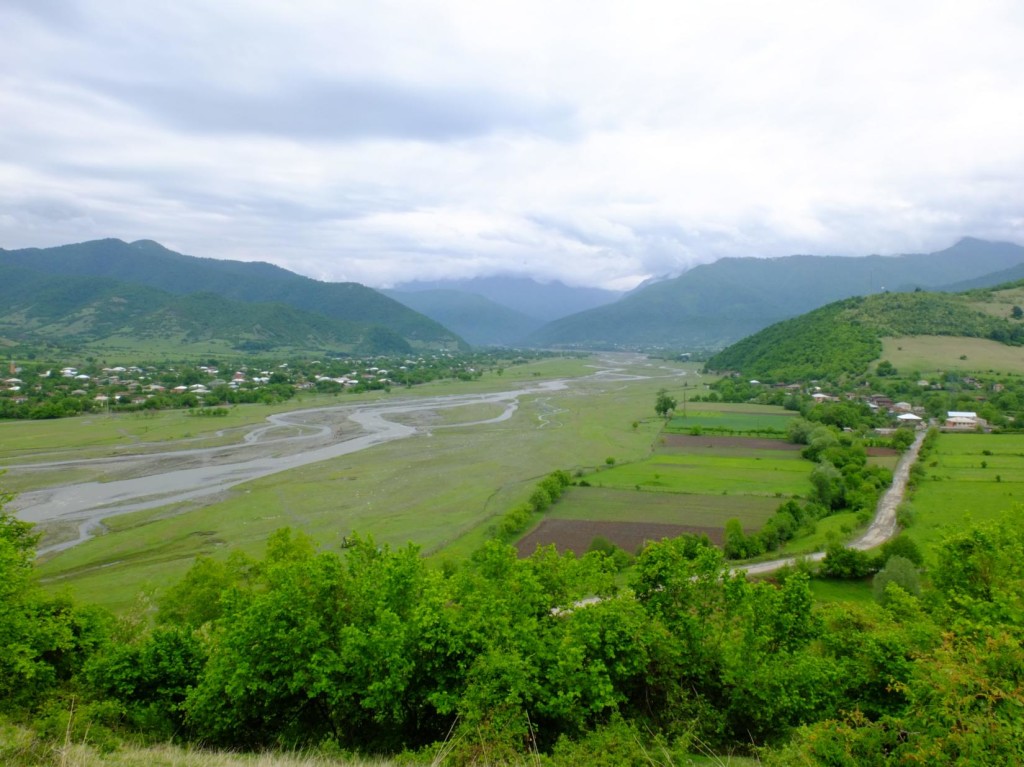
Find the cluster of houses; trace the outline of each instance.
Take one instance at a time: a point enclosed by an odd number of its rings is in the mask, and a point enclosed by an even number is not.
[[[212,378],[205,383],[182,384],[169,388],[156,381],[162,372],[155,368],[143,368],[136,366],[123,366],[105,367],[91,375],[71,366],[47,370],[31,377],[37,382],[30,386],[21,378],[16,376],[22,370],[11,361],[9,378],[3,379],[2,391],[17,405],[29,401],[30,390],[40,392],[51,388],[38,379],[60,380],[66,378],[67,384],[58,387],[73,397],[89,397],[100,406],[112,403],[142,404],[152,397],[165,392],[180,394],[189,393],[201,395],[221,386],[227,386],[234,389],[244,386],[258,386],[269,382],[271,371],[263,371],[251,376],[245,368],[234,372],[230,379],[219,377],[218,369],[207,366],[199,366],[197,370]]]
[[[926,408],[903,401],[896,402],[884,395],[872,395],[860,399],[872,410],[886,413],[894,419],[899,427],[924,428],[929,425]],[[948,411],[940,429],[952,431],[974,431],[987,429],[989,424],[974,411]],[[837,402],[843,399],[824,392],[816,386],[810,396],[816,403]],[[801,388],[799,383],[785,387],[794,390]],[[856,395],[846,394],[845,399],[855,399]]]
[[[335,376],[319,375],[315,376],[315,382],[333,382],[350,389],[360,383],[369,383],[388,384],[392,381],[388,378],[390,374],[388,370],[372,366],[361,372],[355,370],[345,375]],[[408,367],[404,365],[400,369],[404,371]],[[406,362],[413,365],[412,361]]]

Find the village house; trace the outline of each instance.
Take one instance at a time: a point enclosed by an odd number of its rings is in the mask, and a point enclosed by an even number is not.
[[[970,411],[948,411],[943,426],[944,429],[966,431],[972,431],[978,429],[979,427],[984,428],[987,424],[984,420],[978,417],[977,413]]]
[[[922,428],[925,424],[924,419],[919,416],[912,413],[903,413],[897,416],[897,421],[900,426],[915,428]]]
[[[891,398],[881,395],[872,395],[867,399],[867,403],[870,408],[880,410],[884,412],[891,412],[893,408],[894,404]]]

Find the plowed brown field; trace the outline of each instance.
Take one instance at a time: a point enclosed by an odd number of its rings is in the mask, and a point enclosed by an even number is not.
[[[518,541],[517,546],[520,557],[528,556],[539,546],[554,544],[559,552],[572,551],[578,555],[585,554],[595,537],[601,536],[627,552],[636,553],[646,542],[676,537],[685,534],[707,535],[711,542],[717,545],[722,543],[723,530],[719,528],[651,523],[594,521],[549,518],[544,520],[533,530]]]

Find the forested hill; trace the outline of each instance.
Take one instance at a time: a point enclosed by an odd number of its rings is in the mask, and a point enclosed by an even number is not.
[[[934,288],[995,273],[1024,263],[1024,248],[1017,244],[988,242],[966,237],[951,248],[932,253],[895,256],[842,257],[832,256],[793,256],[778,258],[729,258],[693,268],[681,276],[641,288],[613,304],[566,317],[546,325],[529,339],[535,345],[600,347],[674,345],[713,348],[728,344],[788,317],[798,315],[837,300],[859,294]]]
[[[100,277],[146,286],[177,295],[209,293],[247,303],[281,303],[303,311],[361,325],[382,327],[413,343],[453,346],[463,343],[456,335],[438,323],[361,284],[320,282],[267,263],[230,261],[189,256],[174,252],[152,241],[124,242],[113,238],[44,249],[0,250],[0,265],[14,266],[48,275]]]
[[[1023,282],[992,289],[960,294],[922,292],[881,294],[846,299],[773,325],[734,344],[710,359],[707,364],[709,369],[721,371],[730,370],[768,382],[840,378],[845,375],[857,375],[864,372],[872,361],[880,356],[883,337],[938,335],[988,338],[1007,344],[1024,344],[1024,320],[1014,317],[1014,301],[1021,301]]]
[[[80,347],[92,344],[117,343],[119,339],[131,339],[135,344],[157,343],[161,348],[222,343],[240,350],[257,351],[272,349],[374,353],[407,352],[410,345],[395,332],[379,326],[339,320],[299,310],[285,304],[246,303],[207,293],[176,295],[147,286],[94,277],[69,277],[42,273],[0,264],[0,336],[14,341]]]

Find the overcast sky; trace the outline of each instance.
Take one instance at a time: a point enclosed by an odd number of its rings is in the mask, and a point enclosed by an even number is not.
[[[450,0],[0,0],[0,248],[41,247],[99,238],[152,239],[191,255],[271,262],[317,278],[386,286],[406,280],[512,273],[617,288],[724,256],[922,252],[944,248],[965,235],[1024,243],[1024,4],[1017,0],[668,1]]]

